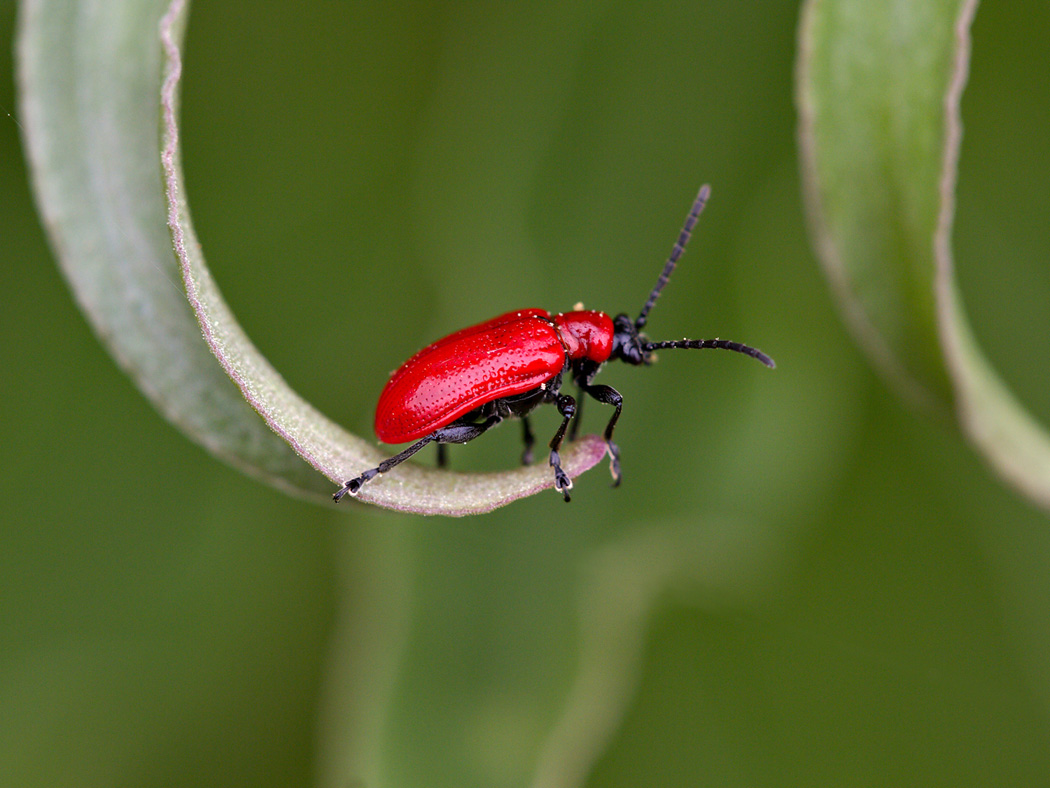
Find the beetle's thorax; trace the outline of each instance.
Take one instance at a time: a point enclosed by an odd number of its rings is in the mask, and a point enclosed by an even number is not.
[[[578,310],[569,312],[556,314],[552,318],[566,350],[567,358],[571,361],[588,360],[600,365],[609,358],[613,350],[614,340],[614,327],[612,319],[604,312],[589,310]]]

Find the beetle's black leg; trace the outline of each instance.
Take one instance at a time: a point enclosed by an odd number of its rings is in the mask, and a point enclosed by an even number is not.
[[[452,443],[463,444],[473,440],[504,419],[499,415],[491,415],[483,422],[475,423],[456,421],[433,433],[433,439],[444,444]]]
[[[437,467],[442,468],[446,467],[448,461],[446,443],[436,442],[437,452]]]
[[[521,458],[522,465],[530,465],[533,460],[533,446],[535,442],[535,437],[533,433],[527,416],[523,416],[521,419],[523,431],[523,435],[524,449]]]
[[[577,398],[577,408],[576,415],[569,428],[568,437],[570,441],[575,441],[582,422],[583,400],[583,395],[587,390],[593,377],[598,372],[600,365],[585,359],[573,363],[573,379],[576,385],[578,393]]]
[[[613,486],[619,486],[621,477],[618,446],[612,439],[614,429],[622,410],[622,397],[620,393],[610,386],[604,385],[590,385],[584,386],[584,391],[592,397],[602,403],[614,406],[615,410],[606,427],[603,436],[606,442],[610,458],[610,469],[613,479]]]
[[[337,503],[346,495],[356,496],[360,490],[362,486],[377,475],[385,472],[408,459],[429,443],[436,440],[437,432],[426,436],[396,455],[382,462],[376,467],[366,471],[359,476],[346,482],[333,496],[333,500]]]
[[[467,443],[502,421],[502,416],[495,415],[490,417],[484,422],[475,424],[455,422],[426,436],[396,455],[384,461],[377,466],[346,482],[333,496],[333,500],[337,503],[346,495],[356,496],[363,485],[379,474],[384,473],[408,459],[430,442],[437,441],[439,445],[445,443]]]
[[[549,464],[553,467],[555,475],[555,489],[562,493],[566,502],[571,500],[569,492],[573,485],[571,480],[563,470],[560,463],[560,456],[558,450],[565,435],[566,430],[576,411],[577,404],[575,399],[568,395],[559,395],[556,401],[556,405],[563,418],[562,422],[550,443],[550,455]]]

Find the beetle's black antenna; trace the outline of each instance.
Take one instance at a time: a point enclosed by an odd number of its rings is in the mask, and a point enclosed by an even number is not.
[[[648,314],[670,277],[689,240],[693,229],[710,195],[710,187],[706,183],[700,189],[677,240],[660,276],[648,299],[635,322],[635,331],[640,331],[646,324]]]
[[[747,345],[729,340],[715,339],[693,340],[685,339],[650,343],[643,343],[642,348],[647,352],[662,349],[703,349],[707,348],[724,349],[742,353],[758,360],[769,368],[775,368],[775,363],[772,358],[757,349]]]

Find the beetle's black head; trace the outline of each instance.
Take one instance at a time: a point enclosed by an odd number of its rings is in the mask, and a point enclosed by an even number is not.
[[[625,314],[621,313],[614,318],[614,334],[611,358],[620,360],[631,365],[648,365],[651,361],[651,350],[647,349],[647,338],[637,330],[634,320]]]

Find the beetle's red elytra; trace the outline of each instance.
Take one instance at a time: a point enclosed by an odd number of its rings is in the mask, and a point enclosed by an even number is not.
[[[527,416],[540,404],[555,404],[563,419],[549,445],[549,464],[553,470],[555,488],[568,503],[573,482],[562,469],[558,452],[568,430],[570,441],[577,432],[581,410],[577,398],[561,393],[563,376],[569,374],[579,391],[615,409],[604,431],[614,487],[621,481],[619,448],[611,437],[622,410],[622,396],[614,388],[591,382],[602,366],[608,360],[620,360],[633,366],[651,364],[655,349],[725,349],[749,355],[771,368],[776,366],[771,358],[753,347],[722,339],[651,342],[642,332],[650,312],[680,258],[711,191],[707,185],[701,187],[667,262],[636,320],[622,313],[613,318],[603,312],[577,308],[570,312],[554,314],[542,309],[516,310],[450,334],[416,353],[392,374],[378,400],[374,428],[382,443],[413,443],[408,448],[347,482],[332,496],[337,503],[346,495],[356,496],[365,483],[399,465],[432,441],[438,444],[439,465],[444,465],[444,444],[469,442],[509,417],[522,420],[525,449],[521,461],[531,463],[534,438]]]

